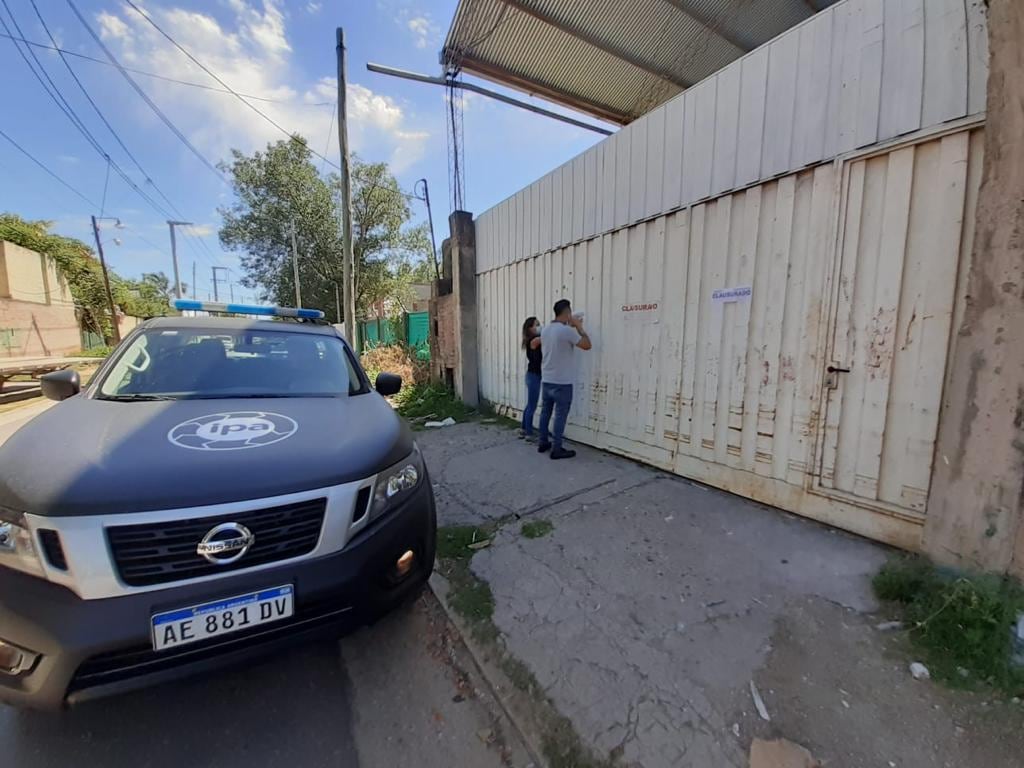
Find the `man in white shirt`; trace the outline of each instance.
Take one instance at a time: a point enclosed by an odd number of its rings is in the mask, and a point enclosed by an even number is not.
[[[545,327],[541,332],[542,366],[542,407],[540,419],[538,452],[543,453],[549,451],[551,459],[562,459],[575,457],[575,451],[563,449],[564,429],[572,402],[574,381],[576,376],[575,349],[590,350],[593,344],[583,327],[582,318],[573,315],[570,302],[564,298],[554,304],[554,321]],[[554,433],[549,433],[549,424],[554,410]]]

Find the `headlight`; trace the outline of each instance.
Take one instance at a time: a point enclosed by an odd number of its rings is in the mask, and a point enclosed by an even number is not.
[[[4,566],[42,577],[45,573],[33,542],[33,537],[23,514],[0,508],[0,566]]]
[[[371,520],[377,518],[387,510],[407,498],[411,493],[422,481],[426,474],[422,458],[418,447],[414,447],[413,451],[407,458],[378,474],[375,484],[370,515]]]

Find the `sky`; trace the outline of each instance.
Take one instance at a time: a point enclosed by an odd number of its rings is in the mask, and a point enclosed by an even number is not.
[[[127,68],[147,73],[131,75],[146,96],[167,116],[180,137],[165,124],[113,65],[67,55],[73,76],[56,51],[31,47],[41,66],[96,144],[90,143],[32,75],[13,40],[0,36],[0,82],[6,107],[0,112],[0,130],[55,175],[48,174],[6,139],[0,136],[0,210],[54,222],[54,231],[93,243],[90,215],[120,218],[123,228],[101,221],[101,235],[109,265],[127,278],[154,271],[172,272],[167,218],[144,197],[195,225],[180,232],[178,249],[182,282],[191,283],[194,262],[200,299],[212,290],[212,266],[220,267],[221,300],[228,294],[226,279],[234,283],[235,299],[252,298],[253,290],[236,285],[242,276],[237,255],[223,250],[218,243],[219,207],[231,203],[231,187],[209,167],[228,157],[232,148],[249,153],[285,136],[283,132],[234,97],[121,0],[0,0],[0,34],[19,37],[64,50],[107,62],[101,43]],[[444,89],[367,72],[367,61],[440,76],[438,55],[458,0],[135,0],[165,32],[228,85],[285,130],[306,136],[312,149],[337,164],[335,28],[344,27],[348,52],[349,145],[365,161],[387,161],[404,189],[411,191],[417,179],[428,179],[438,242],[446,235],[449,193]],[[597,142],[601,135],[468,93],[464,108],[465,209],[478,214]],[[425,206],[415,200],[413,224],[426,218]],[[470,80],[529,101],[528,97],[467,76]],[[117,167],[135,184],[142,195],[118,174]]]

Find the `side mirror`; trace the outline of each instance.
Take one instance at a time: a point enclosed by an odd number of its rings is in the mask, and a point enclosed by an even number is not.
[[[52,400],[61,401],[78,394],[81,389],[79,373],[71,369],[65,369],[44,374],[40,378],[41,389],[44,396]]]
[[[402,385],[402,377],[397,375],[388,373],[379,373],[375,381],[375,388],[378,393],[385,396],[392,396],[398,394]]]

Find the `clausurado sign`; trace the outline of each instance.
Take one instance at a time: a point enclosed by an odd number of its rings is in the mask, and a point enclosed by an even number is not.
[[[624,304],[621,307],[621,311],[625,313],[640,312],[648,312],[657,311],[658,307],[658,302],[652,303]]]

